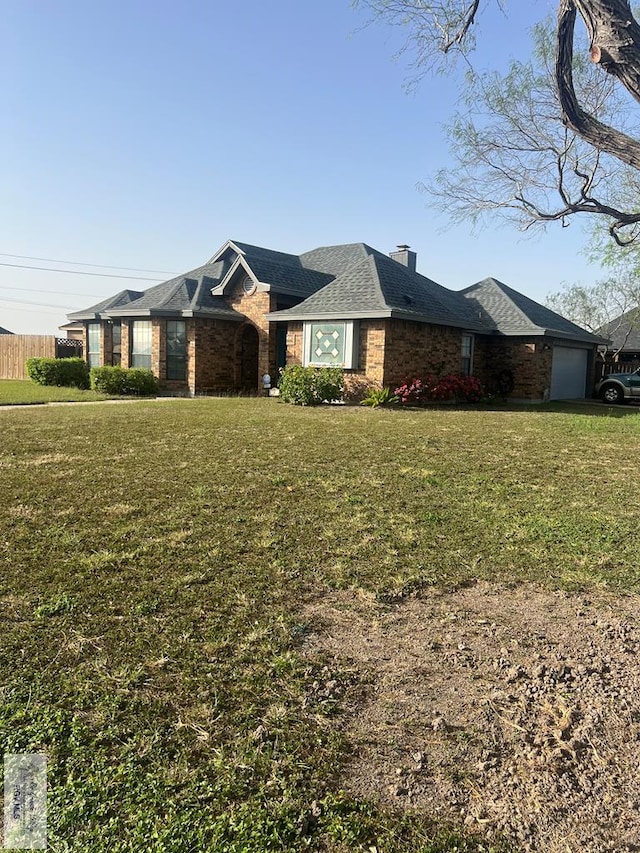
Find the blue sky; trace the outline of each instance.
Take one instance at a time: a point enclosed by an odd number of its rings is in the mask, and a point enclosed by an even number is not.
[[[349,0],[245,0],[241,5],[212,0],[55,0],[4,0],[4,37],[0,68],[6,91],[0,122],[3,203],[0,207],[0,325],[21,333],[55,333],[68,312],[91,304],[125,287],[144,289],[155,282],[10,267],[19,264],[165,279],[170,275],[53,263],[60,260],[180,273],[201,264],[229,238],[296,253],[321,245],[362,241],[386,252],[406,242],[418,253],[418,271],[455,290],[491,274],[538,301],[567,281],[593,282],[602,274],[582,257],[585,235],[577,223],[564,230],[557,225],[533,239],[501,224],[473,233],[470,226],[451,227],[415,186],[449,163],[443,127],[456,105],[456,77],[425,78],[415,93],[407,94],[404,85],[410,74],[406,58],[393,62],[401,35],[380,23],[361,28],[368,15],[351,7]],[[498,44],[509,44],[509,56],[526,55],[528,26],[556,6],[549,0],[525,3],[512,2],[506,19],[497,11],[485,17],[479,67],[495,63]]]

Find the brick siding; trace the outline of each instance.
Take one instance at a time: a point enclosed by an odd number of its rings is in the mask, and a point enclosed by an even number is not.
[[[383,383],[387,386],[398,386],[405,378],[422,377],[431,374],[459,373],[461,369],[461,350],[463,329],[392,319],[386,322],[386,333]]]

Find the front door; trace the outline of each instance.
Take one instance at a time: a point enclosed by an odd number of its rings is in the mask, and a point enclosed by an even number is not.
[[[273,384],[278,384],[280,376],[280,372],[286,365],[287,337],[287,325],[278,325],[276,328],[276,375],[273,379]]]
[[[247,324],[241,332],[240,347],[240,386],[242,390],[257,392],[258,388],[259,373],[258,369],[259,339],[257,330],[253,325]]]

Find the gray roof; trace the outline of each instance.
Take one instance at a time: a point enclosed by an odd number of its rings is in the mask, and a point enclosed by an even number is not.
[[[319,247],[299,256],[229,240],[207,264],[141,292],[125,290],[85,310],[68,314],[69,320],[91,320],[103,317],[195,316],[214,317],[239,321],[245,317],[229,306],[221,292],[233,278],[231,274],[238,251],[256,278],[274,292],[299,297],[302,301],[295,307],[269,314],[269,320],[376,318],[392,317],[461,328],[480,333],[527,336],[546,335],[587,343],[606,343],[604,339],[590,333],[493,278],[487,278],[460,292],[449,290],[363,243]]]
[[[269,261],[280,264],[288,264],[300,267],[300,261],[299,256],[248,244],[233,240],[228,242],[230,242],[241,251],[247,260],[253,259]],[[209,263],[217,257],[215,254]]]
[[[284,293],[306,297],[322,288],[333,279],[333,275],[311,269],[307,269],[301,266],[299,259],[297,265],[275,261],[271,259],[252,257],[246,259],[249,266],[259,281],[270,285],[272,290],[279,293]]]
[[[319,247],[301,255],[300,260],[304,267],[331,274],[336,277],[345,272],[345,270],[372,255],[383,257],[388,257],[364,243],[353,243],[334,246]]]
[[[558,314],[493,278],[487,278],[460,292],[475,306],[478,313],[482,312],[486,322],[494,325],[495,330],[499,333],[510,336],[547,335],[571,340],[589,343],[605,343],[603,339],[589,332]]]
[[[115,308],[129,304],[143,295],[142,292],[125,289],[114,295],[86,309],[68,314],[69,320],[97,320],[104,315],[108,315],[110,309]]]
[[[599,329],[599,332],[610,339],[611,343],[609,348],[615,350],[631,352],[636,352],[640,351],[640,309],[637,308],[625,313]]]
[[[5,328],[0,326],[0,334],[12,335],[13,333]]]
[[[479,319],[472,306],[460,295],[415,272],[387,256],[372,251],[359,262],[351,266],[332,282],[297,306],[269,315],[272,320],[373,318],[390,317],[454,326],[479,331],[488,331],[485,323]]]
[[[227,271],[228,265],[220,261],[212,264],[206,264],[187,273],[152,287],[143,292],[125,291],[85,311],[68,315],[70,319],[91,319],[106,316],[115,318],[120,317],[179,316],[186,317],[195,316],[228,319],[240,321],[244,316],[233,309],[220,297],[211,295],[211,289],[219,283],[220,279]],[[121,294],[129,294],[131,298],[125,299]]]

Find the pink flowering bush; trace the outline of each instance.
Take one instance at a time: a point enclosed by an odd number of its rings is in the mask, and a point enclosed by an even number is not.
[[[479,402],[485,394],[481,383],[476,377],[453,374],[440,377],[430,375],[424,378],[407,379],[393,391],[400,403],[404,405],[420,406],[432,402],[456,401]]]

